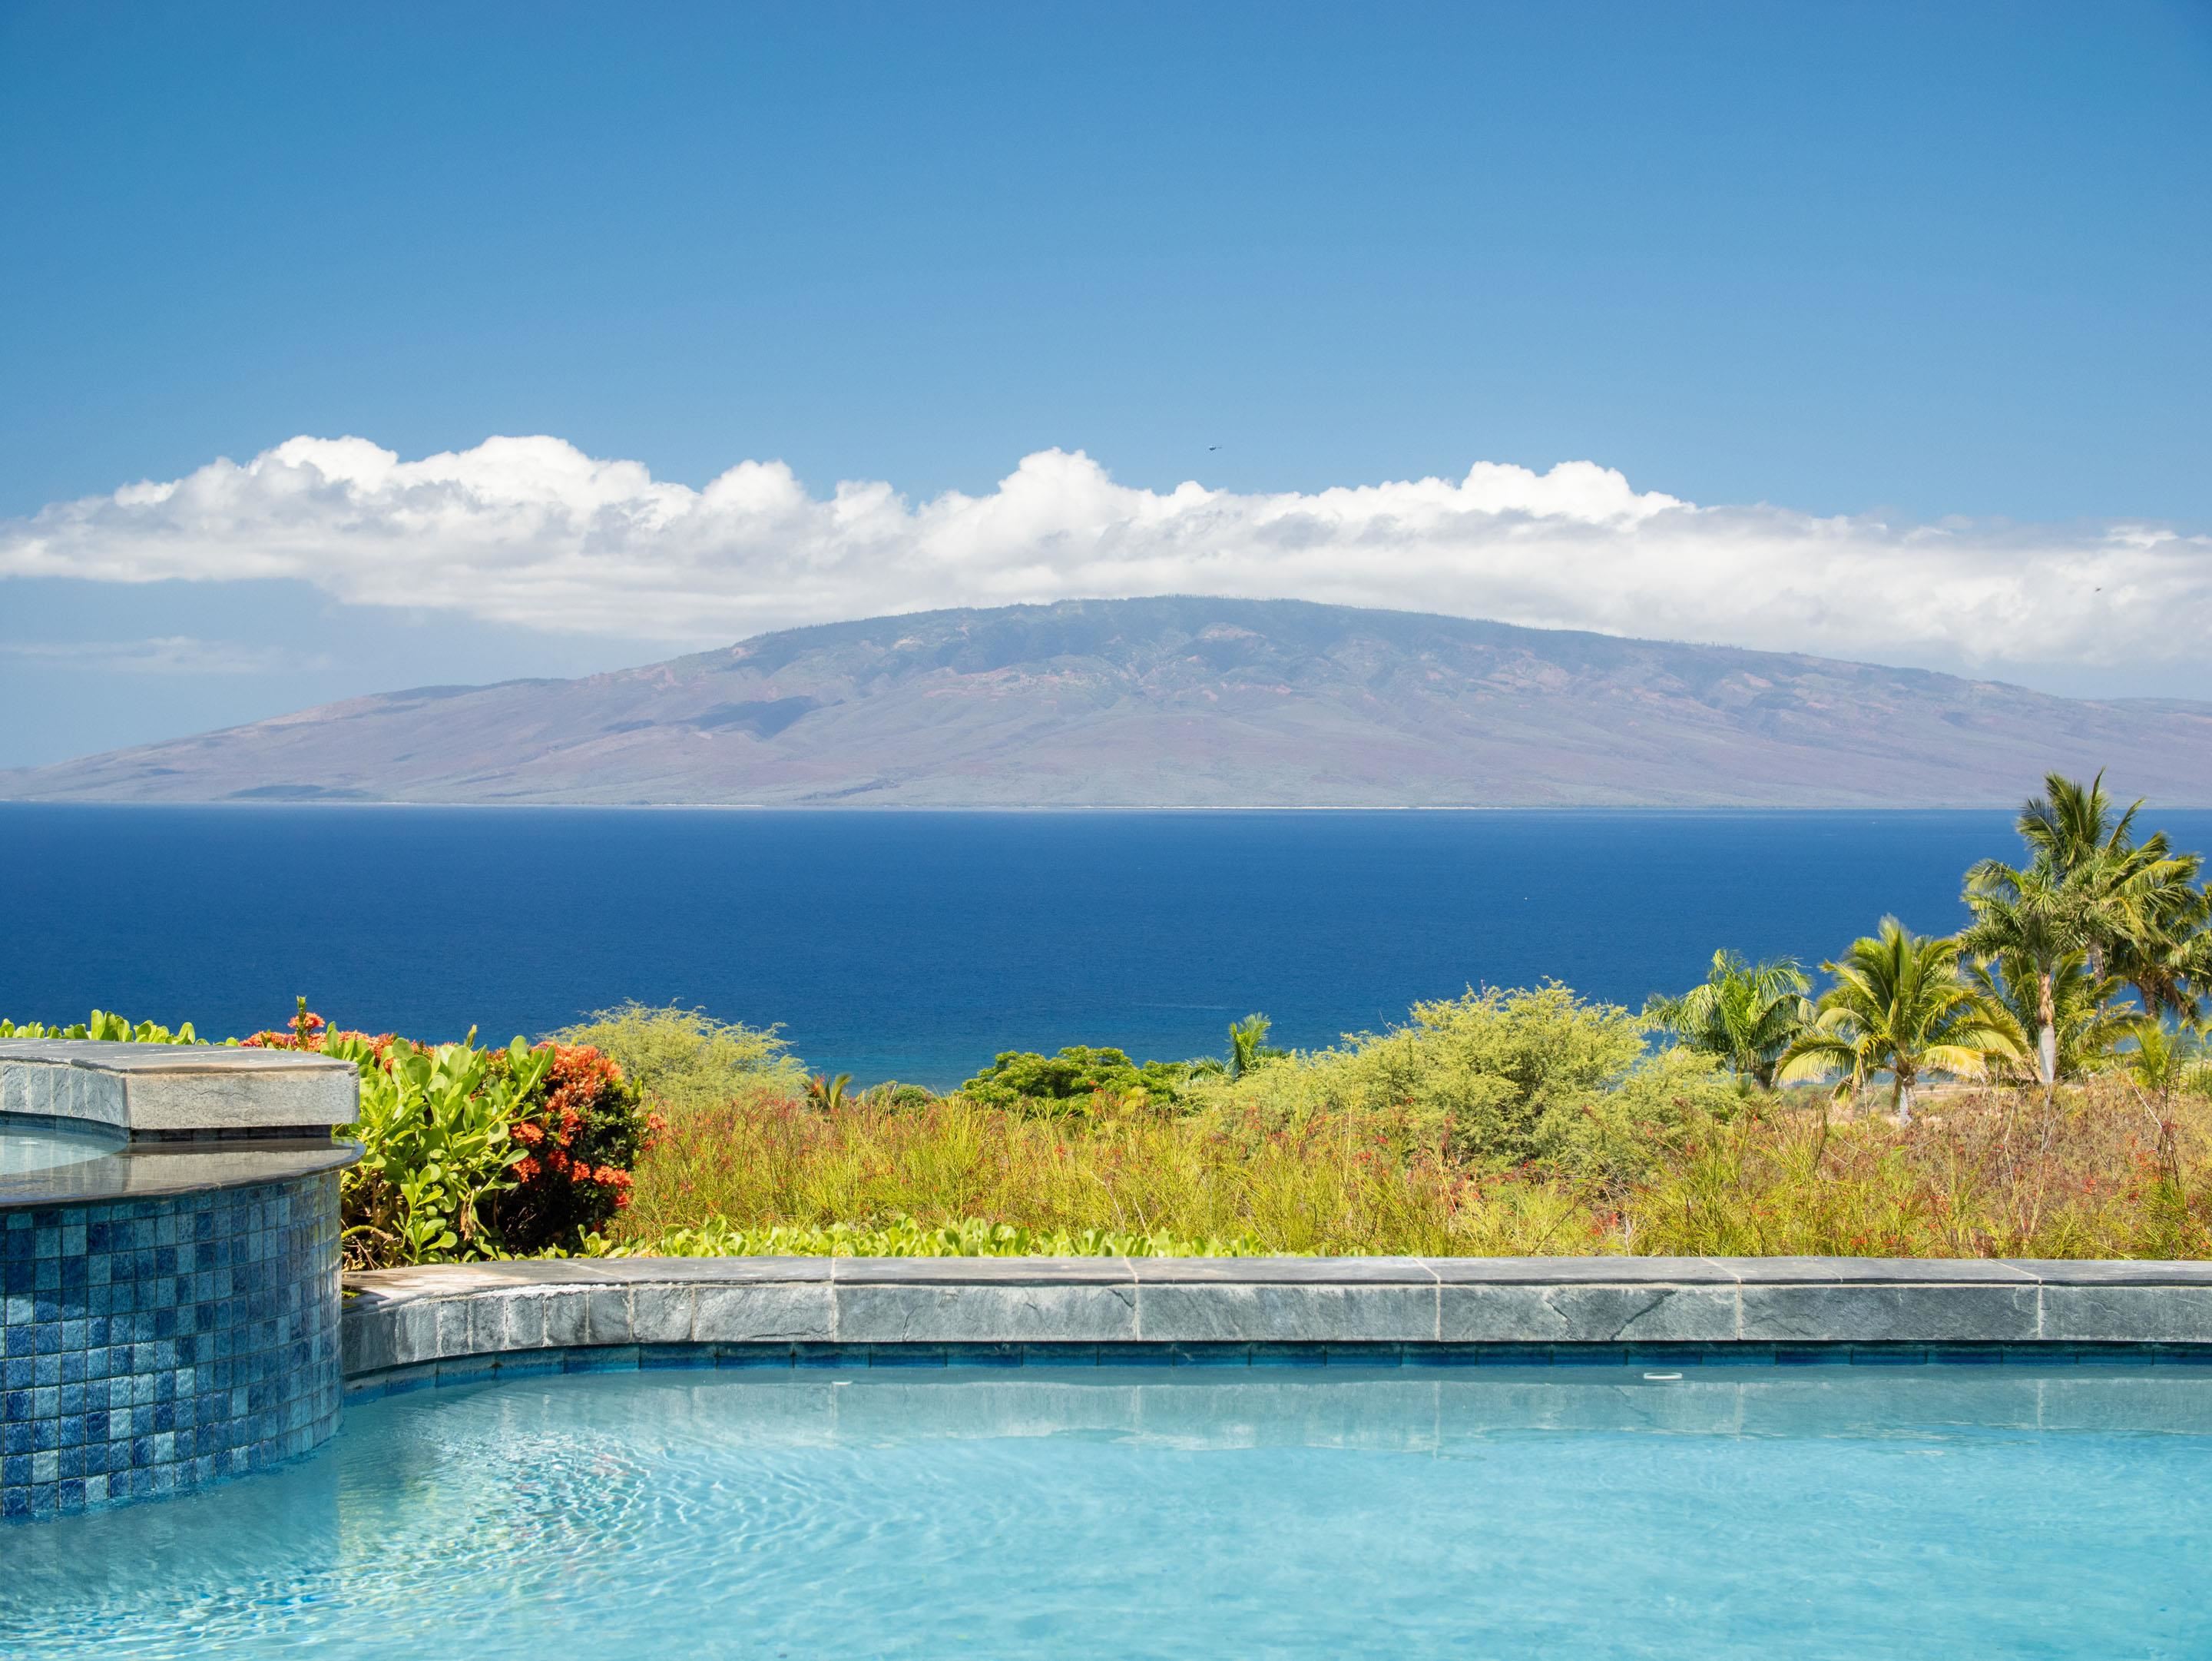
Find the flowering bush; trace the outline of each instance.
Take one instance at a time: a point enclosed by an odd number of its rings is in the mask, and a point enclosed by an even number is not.
[[[574,1250],[629,1203],[635,1161],[661,1126],[617,1064],[594,1047],[546,1042],[532,1048],[518,1037],[504,1050],[479,1050],[473,1043],[422,1047],[402,1037],[332,1029],[301,1001],[290,1025],[242,1039],[246,1046],[311,1050],[354,1060],[362,1073],[362,1161],[347,1171],[341,1191],[348,1262],[356,1267]]]
[[[579,1247],[585,1235],[599,1232],[630,1202],[635,1164],[661,1126],[659,1116],[647,1113],[640,1090],[611,1059],[593,1047],[556,1043],[542,1044],[528,1055],[550,1058],[518,1101],[509,1135],[523,1153],[512,1169],[514,1185],[495,1196],[490,1219],[506,1249],[515,1253]],[[510,1052],[493,1057],[493,1077],[509,1075],[516,1066]]]

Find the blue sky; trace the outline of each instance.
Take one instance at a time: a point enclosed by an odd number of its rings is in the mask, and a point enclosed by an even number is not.
[[[1917,614],[1972,587],[1972,626],[1905,630],[1886,655],[2087,691],[2212,692],[2197,650],[2101,647],[2003,588],[2026,569],[2141,602],[2120,635],[2212,607],[2212,9],[2202,4],[1196,6],[185,7],[0,4],[0,192],[10,220],[0,313],[0,765],[36,762],[394,684],[602,667],[826,613],[1139,587],[1141,575],[1620,629],[1616,614],[1498,574],[1465,514],[1559,514],[1595,586],[1732,545],[1676,614],[1631,595],[1626,614],[1742,642],[1882,656],[1881,631],[1835,621],[1858,580],[1871,607]],[[1514,484],[1340,588],[1314,564],[1077,565],[1018,579],[1006,523],[1103,538],[1190,479],[1220,496],[1194,536],[1254,539],[1273,498],[1569,461],[1619,471],[1631,496],[1555,506]],[[663,543],[635,527],[649,494],[628,473],[568,491],[561,453],[479,454],[488,437],[534,435],[697,491],[740,462],[783,462],[807,502],[875,480],[900,500],[799,603],[826,523],[778,496]],[[321,451],[195,506],[64,505],[253,458],[300,436],[469,459],[425,479]],[[1096,469],[1040,469],[1037,506],[932,541],[932,502],[999,502],[1024,458],[1058,451]],[[1841,538],[1860,564],[1808,581],[1795,605],[1731,611],[1749,570],[1810,570]],[[599,592],[551,575],[613,514],[630,528]],[[1922,587],[1913,526],[1943,532],[1944,585]],[[1734,516],[1690,523],[1649,507],[1659,495]]]

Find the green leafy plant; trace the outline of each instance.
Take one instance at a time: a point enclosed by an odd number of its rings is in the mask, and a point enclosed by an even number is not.
[[[365,1153],[341,1178],[342,1227],[348,1262],[362,1266],[498,1256],[501,1244],[479,1208],[517,1183],[514,1169],[527,1155],[511,1131],[555,1062],[551,1049],[532,1050],[518,1037],[503,1053],[475,1047],[472,1031],[467,1042],[424,1048],[404,1039],[376,1040],[342,1034],[326,1040],[322,1052],[355,1062],[362,1074],[359,1133]]]
[[[94,1008],[85,1022],[65,1025],[52,1025],[32,1021],[19,1023],[0,1019],[0,1038],[89,1040],[184,1045],[201,1044],[191,1023],[183,1023],[174,1031],[150,1021],[132,1023],[122,1016]]]

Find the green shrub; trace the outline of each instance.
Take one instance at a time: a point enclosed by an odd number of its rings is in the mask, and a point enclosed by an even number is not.
[[[1050,1057],[1034,1052],[1000,1052],[992,1064],[959,1086],[961,1093],[979,1104],[1053,1116],[1087,1111],[1098,1100],[1169,1105],[1175,1103],[1190,1073],[1187,1063],[1150,1062],[1139,1065],[1120,1049],[1070,1045]]]
[[[595,1013],[586,1020],[549,1035],[558,1043],[593,1047],[611,1057],[647,1099],[679,1110],[709,1105],[764,1085],[797,1092],[804,1086],[806,1070],[774,1026],[760,1029],[717,1021],[700,1012],[674,1007],[653,1007],[632,1002]]]
[[[1347,1115],[1402,1156],[1423,1148],[1457,1163],[1516,1165],[1534,1161],[1579,1171],[1589,1165],[1613,1175],[1644,1164],[1652,1146],[1699,1114],[1730,1111],[1735,1094],[1713,1062],[1679,1050],[1646,1055],[1640,1019],[1619,1006],[1585,1001],[1562,984],[1549,983],[1534,989],[1486,991],[1414,1005],[1410,1023],[1380,1034],[1350,1034],[1339,1048],[1262,1062],[1236,1080],[1193,1080],[1189,1098],[1228,1129],[1238,1124],[1267,1134]]]
[[[884,1104],[895,1108],[915,1109],[926,1107],[939,1099],[937,1093],[921,1086],[892,1080],[875,1087],[869,1094],[880,1099]]]

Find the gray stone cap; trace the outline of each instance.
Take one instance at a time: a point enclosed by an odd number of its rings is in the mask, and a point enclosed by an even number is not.
[[[95,1158],[32,1172],[0,1176],[0,1212],[148,1198],[271,1183],[341,1169],[359,1159],[362,1149],[354,1142],[289,1137],[278,1141],[245,1141],[183,1145],[140,1142]]]
[[[648,1284],[1048,1287],[1112,1285],[1371,1286],[1796,1285],[1825,1286],[2212,1286],[2212,1261],[1598,1256],[1422,1258],[1370,1256],[1303,1256],[1226,1258],[1015,1257],[874,1258],[837,1256],[636,1257],[540,1259],[418,1266],[350,1274],[346,1287],[380,1302],[453,1296],[481,1290]]]
[[[625,1345],[1613,1345],[2212,1344],[2212,1263],[1770,1258],[951,1258],[749,1257],[526,1261],[391,1269],[350,1276],[343,1329],[349,1374],[519,1350]]]
[[[349,1374],[520,1350],[624,1345],[1969,1345],[2212,1344],[2212,1263],[1770,1258],[746,1258],[532,1260],[391,1269],[349,1276],[343,1335]]]
[[[30,1115],[105,1125],[134,1135],[149,1132],[282,1131],[350,1124],[358,1117],[359,1075],[351,1062],[290,1050],[73,1040],[0,1039],[0,1114]]]

